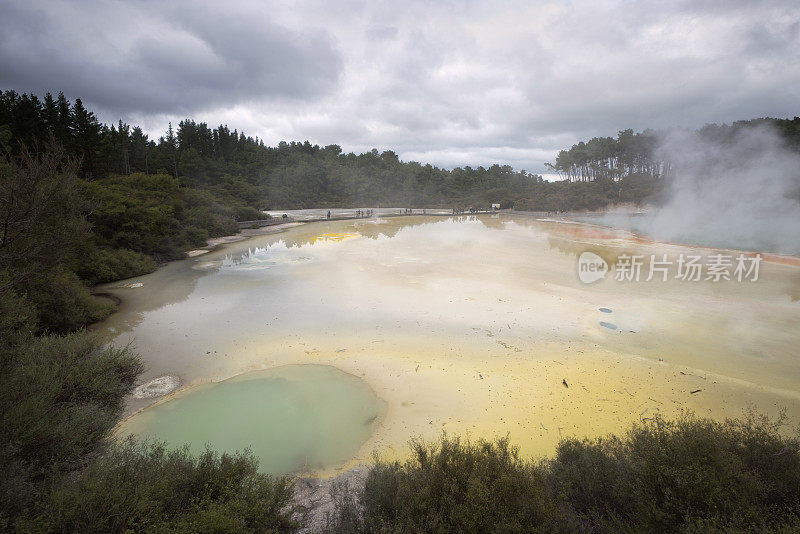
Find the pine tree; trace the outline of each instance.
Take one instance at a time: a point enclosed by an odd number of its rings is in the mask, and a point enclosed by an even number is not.
[[[44,98],[42,112],[42,116],[45,126],[49,133],[53,134],[55,137],[55,132],[58,126],[58,110],[56,102],[51,93],[47,92]]]
[[[96,173],[97,160],[98,151],[100,147],[101,139],[102,126],[93,113],[87,110],[83,105],[81,99],[76,99],[72,109],[72,118],[75,130],[75,142],[76,154],[82,159],[81,172],[82,176],[86,178],[92,178]]]
[[[53,128],[53,132],[56,138],[65,148],[70,149],[74,147],[74,133],[71,106],[69,102],[64,95],[63,92],[59,92],[56,102],[57,118]]]
[[[167,135],[164,141],[167,148],[167,152],[171,162],[174,177],[177,181],[178,175],[178,169],[177,165],[178,159],[178,144],[171,122],[169,122],[168,127]]]

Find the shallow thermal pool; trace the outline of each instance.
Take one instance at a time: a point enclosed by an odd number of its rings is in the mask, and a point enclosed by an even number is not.
[[[260,461],[261,468],[268,472],[279,474],[322,468],[345,462],[355,455],[380,421],[385,411],[385,405],[364,381],[330,366],[314,365],[287,365],[268,370],[250,372],[221,382],[203,385],[187,390],[123,423],[118,431],[120,435],[132,434],[143,437],[151,437],[175,446],[189,444],[193,453],[202,452],[207,444],[217,451],[231,452],[248,448]]]
[[[507,215],[452,217],[411,217],[310,223],[228,244],[207,254],[168,265],[154,273],[103,288],[121,298],[120,310],[97,327],[118,344],[132,343],[147,365],[141,382],[168,375],[179,378],[182,389],[171,396],[128,400],[126,421],[119,429],[201,448],[208,442],[225,449],[250,447],[262,460],[262,468],[271,472],[304,469],[328,471],[369,459],[373,450],[386,457],[404,457],[410,438],[435,439],[442,431],[474,437],[509,436],[525,455],[551,454],[559,438],[569,435],[596,436],[625,429],[632,421],[689,410],[714,417],[740,416],[749,405],[772,415],[785,408],[792,422],[800,421],[800,269],[797,257],[770,257],[761,264],[758,281],[688,281],[658,278],[636,281],[616,281],[612,275],[591,284],[582,284],[577,275],[578,257],[587,250],[612,263],[621,255],[710,255],[710,249],[646,241],[621,231]]]

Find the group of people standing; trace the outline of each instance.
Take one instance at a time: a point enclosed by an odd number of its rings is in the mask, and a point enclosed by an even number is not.
[[[357,218],[368,217],[374,217],[374,209],[359,209],[355,211],[355,215]],[[404,210],[399,213],[406,214],[413,214],[413,208],[404,208]],[[330,219],[332,214],[330,210],[327,210],[326,217],[328,219]],[[467,211],[465,210],[458,210],[454,209],[453,213],[459,213]],[[426,214],[426,209],[421,209],[422,215]],[[470,212],[474,211],[471,208]],[[286,215],[283,216],[286,217]]]
[[[372,209],[363,210],[360,209],[356,211],[356,217],[370,217],[374,214]],[[326,214],[326,218],[329,219],[331,218],[331,212],[329,209]]]

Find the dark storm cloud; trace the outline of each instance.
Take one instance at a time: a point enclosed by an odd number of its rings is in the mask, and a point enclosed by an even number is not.
[[[346,150],[392,149],[403,158],[451,166],[505,164],[540,172],[561,148],[596,135],[613,136],[621,129],[685,127],[764,116],[792,117],[800,112],[800,5],[796,0],[650,0],[466,1],[429,2],[425,1],[303,0],[292,2],[180,3],[87,3],[83,0],[70,3],[41,2],[38,8],[18,2],[4,8],[0,28],[0,85],[33,91],[58,90],[102,106],[104,120],[124,118],[159,136],[168,123],[189,115],[213,124],[226,123],[270,142],[307,139],[320,144],[338,143]]]
[[[13,2],[2,7],[3,15],[0,19],[0,86],[37,92],[62,90],[71,97],[81,97],[92,104],[117,113],[189,112],[224,105],[236,104],[266,97],[292,99],[318,97],[334,90],[342,67],[342,61],[330,38],[323,31],[291,31],[272,22],[265,12],[256,8],[219,11],[221,4],[101,3],[90,2],[44,3]]]

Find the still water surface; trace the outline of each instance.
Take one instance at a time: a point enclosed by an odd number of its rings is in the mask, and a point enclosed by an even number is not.
[[[197,386],[141,413],[121,426],[118,433],[152,437],[174,446],[189,444],[191,452],[200,453],[208,445],[218,451],[231,452],[248,448],[260,461],[261,468],[267,472],[279,474],[316,469],[343,463],[352,458],[371,434],[385,412],[385,405],[365,382],[330,366],[314,365],[287,365],[268,370],[251,372],[217,383]]]
[[[715,417],[738,416],[750,405],[772,414],[785,407],[791,417],[800,417],[800,270],[795,264],[764,263],[756,283],[660,281],[621,283],[610,277],[591,285],[581,284],[576,274],[578,254],[588,249],[611,261],[621,253],[659,254],[710,253],[706,249],[637,241],[626,234],[517,216],[490,215],[474,217],[417,217],[312,223],[234,243],[206,255],[170,264],[155,273],[128,281],[143,284],[133,289],[114,283],[107,289],[122,298],[121,310],[98,327],[118,344],[132,343],[148,366],[143,381],[164,375],[178,375],[187,391],[131,417],[125,428],[200,447],[207,441],[229,448],[251,447],[275,473],[304,466],[332,468],[368,458],[372,450],[402,458],[410,437],[434,438],[444,431],[482,438],[508,434],[525,454],[549,454],[560,437],[602,435],[657,413],[669,416],[686,409]],[[154,399],[129,399],[128,414],[148,407]],[[339,443],[328,456],[322,453],[329,443]],[[247,373],[264,370],[277,374],[269,377]]]

